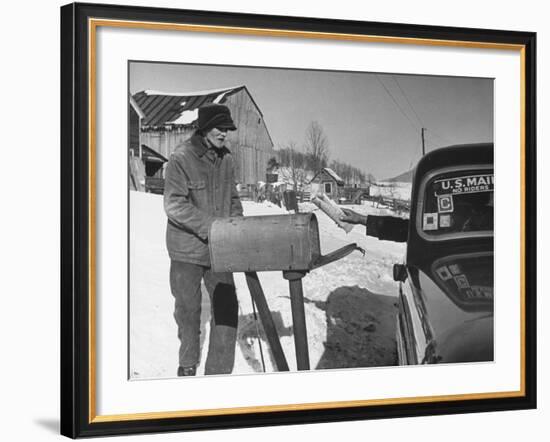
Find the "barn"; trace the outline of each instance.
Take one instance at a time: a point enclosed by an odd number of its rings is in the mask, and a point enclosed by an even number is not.
[[[236,180],[242,188],[252,188],[265,179],[267,165],[270,158],[277,157],[273,142],[269,133],[262,112],[245,85],[233,87],[203,91],[182,92],[174,93],[146,90],[134,94],[130,99],[130,145],[131,155],[138,156],[144,160],[147,176],[152,172],[156,178],[162,178],[163,168],[154,169],[158,164],[169,157],[176,147],[191,136],[194,131],[199,107],[211,103],[220,103],[226,105],[230,110],[238,130],[228,133],[227,144],[235,159],[236,169]]]
[[[311,195],[322,193],[334,200],[338,200],[344,186],[344,180],[330,168],[324,168],[315,175],[310,182],[311,186]]]

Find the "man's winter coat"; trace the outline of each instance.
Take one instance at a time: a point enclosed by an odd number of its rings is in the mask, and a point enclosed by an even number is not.
[[[168,162],[165,174],[164,205],[168,220],[166,239],[169,256],[173,260],[209,266],[210,262],[208,247],[208,230],[214,219],[243,215],[243,210],[235,184],[233,158],[227,148],[216,149],[208,147],[204,138],[196,133],[190,139],[178,147],[172,154]]]

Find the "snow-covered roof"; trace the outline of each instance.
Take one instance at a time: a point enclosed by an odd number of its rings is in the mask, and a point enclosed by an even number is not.
[[[145,115],[141,109],[132,96],[130,96],[130,104],[136,113],[138,114],[139,118],[145,118]]]
[[[323,168],[321,171],[314,175],[312,179],[311,178],[310,183],[315,180],[316,177],[323,172],[327,174],[340,185],[344,185],[344,180],[330,168]]]
[[[324,168],[324,169],[334,180],[344,182],[344,180],[330,168],[326,167],[328,168]]]
[[[176,96],[178,97],[185,96],[190,96],[209,95],[241,88],[245,85],[238,85],[236,86],[228,87],[199,91],[177,92],[172,92],[153,90],[146,90],[141,91],[148,95]]]
[[[142,124],[145,126],[160,126],[174,124],[179,124],[186,125],[192,123],[197,117],[197,109],[201,106],[210,103],[223,103],[227,97],[243,89],[247,86],[241,85],[232,87],[199,91],[181,92],[169,92],[150,90],[141,91],[133,95],[131,98],[143,113],[145,117]]]

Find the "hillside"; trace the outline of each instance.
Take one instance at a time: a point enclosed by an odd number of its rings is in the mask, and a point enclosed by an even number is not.
[[[412,181],[414,169],[405,172],[392,178],[389,178],[381,181],[385,182],[401,182],[412,183]]]

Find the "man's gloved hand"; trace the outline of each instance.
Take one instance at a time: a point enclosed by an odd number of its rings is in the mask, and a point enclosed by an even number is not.
[[[344,213],[344,215],[340,217],[341,220],[352,224],[361,224],[366,225],[367,221],[367,217],[366,215],[362,215],[350,209],[345,208],[341,208],[341,209]]]

